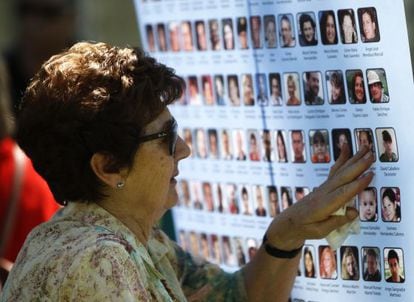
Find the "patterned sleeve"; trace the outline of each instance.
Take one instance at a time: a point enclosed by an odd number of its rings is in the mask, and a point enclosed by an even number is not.
[[[205,260],[199,257],[194,257],[190,254],[182,249],[179,245],[169,239],[168,243],[171,252],[169,256],[171,262],[177,275],[177,277],[181,284],[181,287],[188,301],[235,301],[240,302],[247,301],[247,294],[245,288],[242,270],[232,273],[225,273],[220,267]]]
[[[113,244],[102,244],[89,247],[78,255],[68,270],[64,280],[59,290],[59,301],[151,301],[151,297],[143,283],[145,276],[138,271],[136,265],[131,257],[123,246],[115,243]]]

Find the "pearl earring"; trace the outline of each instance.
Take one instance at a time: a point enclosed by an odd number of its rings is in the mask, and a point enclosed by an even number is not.
[[[124,187],[125,183],[123,181],[119,181],[116,186],[117,186],[118,189],[120,189]]]

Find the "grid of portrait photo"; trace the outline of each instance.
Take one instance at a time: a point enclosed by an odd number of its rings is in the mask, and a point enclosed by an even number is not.
[[[300,129],[237,129],[217,128],[191,128],[186,127],[180,129],[181,135],[191,150],[191,157],[202,160],[211,160],[263,162],[273,162],[277,164],[292,163],[299,164],[309,162],[316,164],[321,163],[329,163],[337,160],[340,155],[341,149],[344,144],[348,145],[351,151],[357,151],[363,146],[367,147],[375,155],[376,159],[383,163],[398,162],[399,156],[396,136],[394,128],[390,127],[372,129],[368,128],[356,128],[352,130],[347,128],[325,129],[310,129],[308,133]]]
[[[207,74],[182,76],[186,80],[187,92],[179,101],[177,105],[198,106],[282,106],[319,105],[328,104],[332,105],[349,104],[356,105],[370,103],[374,104],[389,103],[390,99],[385,69],[379,68],[372,68],[364,71],[359,69],[344,70],[306,71],[301,74],[297,72],[275,73],[267,73],[219,74],[213,75]]]
[[[380,30],[376,7],[363,7],[356,10],[350,9],[299,12],[295,15],[290,13],[258,15],[248,17],[242,16],[235,17],[189,20],[179,20],[145,25],[145,36],[149,51],[156,52],[230,51],[235,50],[289,48],[315,46],[319,44],[326,45],[368,43],[380,42]]]
[[[353,246],[341,246],[338,250],[334,250],[328,245],[322,245],[316,246],[307,244],[303,247],[301,259],[297,272],[299,278],[306,278],[330,280],[377,282],[383,281],[391,283],[405,283],[404,253],[403,249],[394,247],[386,247],[381,250],[377,247],[365,246],[361,247]],[[185,251],[189,252],[195,257],[199,257],[234,270],[242,266],[251,260],[260,247],[261,243],[261,238],[233,236],[227,235],[219,235],[215,233],[199,232],[188,230],[179,230],[178,241]]]

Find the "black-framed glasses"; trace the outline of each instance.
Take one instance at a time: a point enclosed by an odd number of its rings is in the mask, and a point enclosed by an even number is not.
[[[169,152],[170,156],[174,156],[175,154],[176,148],[176,144],[178,137],[177,131],[178,125],[175,119],[172,117],[170,121],[170,125],[166,130],[156,133],[144,136],[138,138],[138,142],[141,143],[149,141],[163,138],[167,138],[168,140]]]

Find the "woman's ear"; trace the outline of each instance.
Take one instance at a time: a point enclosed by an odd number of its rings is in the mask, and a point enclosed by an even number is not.
[[[112,188],[118,188],[122,187],[124,182],[124,178],[121,171],[116,172],[114,171],[108,171],[108,165],[111,159],[111,155],[103,153],[94,153],[90,161],[90,165],[96,176],[103,182]]]

